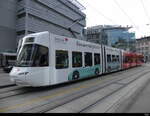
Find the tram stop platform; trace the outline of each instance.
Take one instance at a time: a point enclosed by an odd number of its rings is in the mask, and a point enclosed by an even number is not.
[[[2,69],[0,69],[0,88],[9,86],[14,85],[10,80],[9,73],[4,73]]]

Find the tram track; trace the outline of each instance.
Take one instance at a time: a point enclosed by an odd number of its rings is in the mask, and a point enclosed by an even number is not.
[[[91,85],[92,87],[90,88],[94,89],[97,85],[95,85],[95,83],[98,78],[96,77],[97,78],[93,78],[85,79],[88,81],[85,81],[83,80],[84,85],[80,87],[82,88],[77,87],[76,89],[76,85],[80,85],[78,83],[83,83],[81,82],[83,81],[72,82],[76,84],[74,84],[70,83],[60,85],[51,87],[41,88],[20,88],[14,87],[3,90],[0,89],[0,97],[1,95],[0,102],[1,100],[3,101],[8,99],[6,98],[15,97],[12,99],[14,99],[20,95],[31,95],[35,93],[37,93],[45,91],[45,92],[48,91],[50,92],[52,90],[53,95],[45,96],[39,98],[39,97],[32,100],[26,101],[28,103],[18,104],[14,105],[16,106],[9,106],[8,109],[17,108],[19,106],[27,106],[32,104],[37,103],[40,101],[48,100],[49,102],[49,98],[58,97],[66,93],[66,94],[68,97],[64,97],[66,98],[66,101],[64,102],[60,99],[64,99],[65,98],[58,99],[55,100],[57,101],[51,101],[51,99],[50,98],[51,103],[46,104],[42,105],[38,105],[25,110],[20,112],[28,113],[33,112],[39,112],[43,113],[48,111],[48,110],[52,108],[53,109],[62,105],[68,102],[68,100],[73,99],[69,97],[70,93],[73,89],[74,92],[71,94],[73,98],[75,97],[79,97],[80,92],[79,89],[84,89],[88,89],[86,85],[85,84]],[[99,87],[99,85],[103,88],[110,85],[108,84],[110,83],[106,83],[103,81],[107,81],[106,82],[109,80],[109,82],[113,82],[129,78],[134,75],[138,75],[137,74],[142,72],[146,69],[148,69],[145,67],[139,67],[138,69],[137,67],[135,71],[135,68],[129,70],[125,70],[120,72],[114,73],[111,74],[113,75],[106,75],[98,77],[100,78],[98,85]],[[66,92],[61,92],[62,91],[61,87],[66,88],[71,88],[65,91]],[[7,113],[7,108],[4,108],[5,110],[3,111],[3,108],[1,108],[0,107],[0,112],[5,112],[6,111]],[[89,81],[91,81],[94,83],[89,83]],[[45,110],[45,106],[49,108],[48,109],[46,108]],[[43,110],[40,109],[44,107],[44,110],[42,109]],[[60,92],[58,91],[56,90],[61,90]],[[121,73],[121,77],[119,76]],[[71,87],[74,87],[75,85],[75,88],[73,88]],[[134,73],[131,72],[134,71]],[[81,95],[83,95],[82,92]],[[101,81],[101,85],[100,83]],[[81,86],[82,84],[80,84]],[[69,85],[70,87],[68,87]],[[12,88],[12,92],[11,90]],[[30,94],[31,92],[32,94]],[[58,103],[55,103],[56,102]]]
[[[6,85],[0,86],[0,90],[3,89],[16,86],[16,84],[10,84]]]
[[[140,76],[143,76],[149,73],[150,71],[146,71],[148,72],[145,72],[139,75],[134,79],[128,83],[126,84],[122,84],[122,86],[106,95],[105,95],[99,99],[93,102],[92,104],[88,105],[85,107],[81,109],[76,112],[71,112],[74,113],[83,113],[87,111],[91,108],[93,108],[93,106],[97,106],[95,105],[100,104],[100,102],[107,98],[115,93],[119,91],[125,87],[132,83],[140,78],[142,77]],[[124,79],[120,79],[120,80],[115,81],[117,82],[112,82],[108,84],[107,84],[104,86],[96,89],[85,94],[83,94],[72,99],[65,102],[63,102],[65,103],[54,107],[53,108],[41,111],[40,113],[53,113],[53,110],[57,111],[56,110],[57,108],[62,107],[67,104],[71,105],[69,103],[73,102],[79,99],[88,95],[96,92],[110,85],[115,84],[120,81]]]
[[[28,87],[28,88],[16,86],[14,85],[2,88],[1,90],[0,88],[0,100],[3,99],[10,97],[17,96],[17,95],[21,95],[34,92],[43,91],[49,90],[56,87],[57,89],[57,87],[61,87],[62,86],[62,87],[73,83],[78,83],[79,82],[72,82],[72,83],[62,84],[62,85],[58,85],[51,87],[46,87],[40,88],[36,89],[38,88],[34,88]],[[115,76],[116,74],[116,76],[121,73],[119,72],[115,73],[114,72],[111,76]],[[133,75],[137,74],[139,71],[140,70],[141,72],[141,66],[137,71],[136,73],[132,74]],[[109,76],[108,77],[111,75],[105,75],[104,76],[105,79],[105,76]],[[123,71],[121,71],[125,73],[127,70]],[[90,80],[93,78],[90,78],[86,80]],[[133,70],[134,69],[130,69],[129,71]],[[130,74],[129,76],[131,76]]]
[[[13,86],[9,86],[7,87],[6,87],[2,89],[0,89],[0,94],[6,93],[10,91],[16,90],[21,88],[23,87]]]
[[[92,93],[96,91],[104,88],[112,84],[116,84],[115,83],[125,79],[130,78],[136,74],[137,76],[133,80],[132,82],[136,80],[136,79],[141,77],[141,76],[145,74],[145,73],[144,71],[141,75],[140,72],[138,76],[138,73],[139,71],[138,71],[133,74],[129,75],[128,74],[126,78],[125,77],[121,77],[124,79],[119,79],[117,78],[116,80],[112,80],[112,81],[103,85],[102,86],[98,84],[99,85],[92,85],[95,87],[90,87],[93,89],[89,89],[86,91],[81,91],[83,92],[78,91],[72,94],[71,93],[71,98],[68,94],[67,98],[65,95],[65,97],[52,102],[52,101],[49,103],[35,107],[29,110],[27,110],[23,113],[38,113],[36,112],[40,113],[44,113],[48,111],[52,110],[56,108],[64,105],[75,100],[87,95]],[[146,72],[149,73],[149,72],[150,71]],[[86,86],[85,89],[87,89]]]
[[[150,73],[150,71],[147,71],[146,73],[139,75],[139,76],[128,83],[123,85],[123,86],[109,94],[97,100],[97,101],[90,105],[80,110],[78,113],[83,113],[87,111],[94,106],[95,106],[100,103],[101,103],[101,101],[105,99],[119,91],[127,86],[140,78],[142,77],[140,76],[143,76],[149,73]]]
[[[4,79],[4,81],[5,84],[2,83],[3,81],[3,79],[2,79],[1,85],[0,83],[0,89],[2,89],[15,86],[17,85],[10,82],[9,82],[9,78],[8,80],[6,80]],[[0,81],[1,79],[1,78],[5,78],[6,77],[7,79],[9,75],[4,73],[5,74],[1,73],[3,74],[0,73]],[[8,81],[6,84],[5,82],[7,81]]]
[[[32,89],[30,88],[24,88],[20,87],[22,88],[18,87],[14,87],[17,89],[12,88],[11,87],[9,91],[9,89],[5,91],[5,90],[1,92],[0,93],[0,100],[10,97],[11,97],[24,94],[32,91]],[[12,90],[11,91],[11,89],[12,89]]]

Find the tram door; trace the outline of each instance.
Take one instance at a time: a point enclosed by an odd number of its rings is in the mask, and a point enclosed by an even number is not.
[[[102,72],[103,74],[106,73],[107,69],[106,68],[106,62],[107,58],[106,55],[106,50],[105,46],[102,46]]]

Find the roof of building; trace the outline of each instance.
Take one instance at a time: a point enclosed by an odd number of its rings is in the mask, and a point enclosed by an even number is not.
[[[146,36],[148,37],[142,37],[135,40],[140,41],[148,39],[147,40],[149,39],[150,41],[150,36]]]
[[[78,2],[80,1],[74,0],[68,0],[81,10],[85,10],[86,8],[80,3]]]
[[[87,30],[101,29],[106,30],[119,29],[123,29],[128,30],[133,27],[126,26],[128,27],[123,27],[119,25],[100,25],[96,26],[88,27]]]

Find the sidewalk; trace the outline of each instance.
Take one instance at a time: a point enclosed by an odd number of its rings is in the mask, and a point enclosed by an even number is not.
[[[130,105],[126,111],[124,112],[129,113],[150,113],[150,81],[147,86],[146,84],[146,86],[140,93],[136,98],[135,96],[135,101],[131,104]]]
[[[1,67],[0,69],[0,73],[3,73],[3,69]]]
[[[116,113],[150,113],[150,79],[142,86],[144,87],[138,88],[140,89],[136,92],[121,104],[120,106],[116,111]],[[150,63],[146,63],[148,64],[144,64],[148,67],[150,67]],[[149,76],[150,78],[150,75]]]

